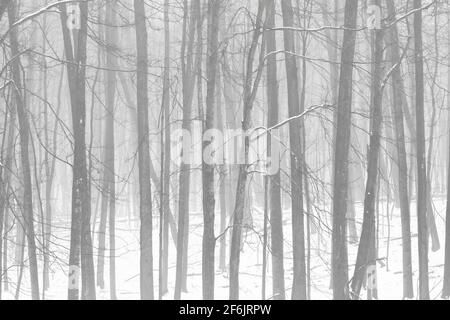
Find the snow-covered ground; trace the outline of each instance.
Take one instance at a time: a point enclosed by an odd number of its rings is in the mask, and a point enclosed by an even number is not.
[[[402,258],[400,210],[391,206],[391,218],[389,222],[385,217],[386,204],[381,201],[380,206],[379,235],[379,244],[378,257],[383,260],[377,264],[379,299],[402,299]],[[117,295],[119,299],[139,299],[139,227],[136,221],[120,218],[117,222],[116,255]],[[240,278],[240,299],[261,299],[262,247],[262,210],[254,207],[253,212],[254,228],[244,235],[245,243],[241,253]],[[332,293],[330,289],[330,231],[327,226],[322,225],[321,240],[316,233],[311,235],[311,299],[331,299]],[[47,299],[65,299],[67,295],[67,285],[69,234],[69,226],[58,223],[54,228],[55,234],[52,246],[53,254],[51,267],[50,288],[45,295]],[[189,250],[188,293],[183,293],[182,299],[202,299],[201,259],[202,215],[197,213],[191,215]],[[441,242],[441,250],[429,253],[429,270],[431,299],[439,299],[442,288],[444,253],[445,200],[436,198],[434,202],[437,210],[436,220]],[[290,297],[290,289],[292,282],[292,257],[290,212],[286,211],[284,215],[284,237],[286,297]],[[218,270],[219,244],[216,246],[216,264],[215,293],[216,299],[228,299],[228,274]],[[415,202],[411,207],[414,290],[417,294],[418,268],[417,235]],[[172,299],[175,280],[176,249],[170,239],[169,272],[169,291],[163,299]],[[14,299],[18,269],[10,258],[8,274],[10,285],[9,291],[3,293],[3,298]],[[157,297],[158,283],[158,218],[155,216],[154,231],[154,261],[155,293]],[[19,299],[28,299],[30,295],[28,269],[25,267]],[[109,299],[108,260],[105,260],[105,289],[97,289],[97,299]],[[349,277],[353,275],[353,265],[356,259],[357,245],[349,244]],[[267,276],[266,299],[271,297],[271,262],[269,253]],[[357,204],[357,225],[360,229],[362,206]],[[219,221],[216,217],[216,234],[219,233]],[[97,236],[94,241],[96,252]],[[38,271],[42,271],[41,263]]]

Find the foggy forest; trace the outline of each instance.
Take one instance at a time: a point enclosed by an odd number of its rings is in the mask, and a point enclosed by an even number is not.
[[[0,299],[5,300],[240,300],[438,300],[450,298],[450,3],[443,0],[0,0]]]

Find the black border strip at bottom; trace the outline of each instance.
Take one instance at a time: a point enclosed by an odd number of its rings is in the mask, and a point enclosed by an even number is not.
[[[233,301],[226,300],[216,301],[173,301],[165,300],[163,301],[0,301],[0,309],[3,315],[9,309],[16,314],[31,313],[34,317],[39,315],[51,318],[63,318],[67,317],[85,320],[98,318],[103,319],[111,317],[127,320],[142,319],[184,320],[193,319],[197,320],[218,319],[222,320],[253,319],[308,319],[318,317],[348,318],[353,316],[357,318],[371,316],[379,317],[388,315],[392,317],[397,315],[404,318],[410,314],[413,315],[425,309],[436,314],[442,306],[447,314],[450,305],[448,301],[435,301],[431,302],[421,301],[293,301],[289,300],[281,301],[259,301],[255,300]]]

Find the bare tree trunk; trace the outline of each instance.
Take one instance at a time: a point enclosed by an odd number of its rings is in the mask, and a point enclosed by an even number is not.
[[[263,216],[263,240],[262,275],[262,284],[261,299],[264,300],[266,299],[266,284],[267,262],[267,257],[268,235],[268,180],[268,175],[265,175],[263,179],[264,179],[264,196],[263,203],[264,201]]]
[[[203,46],[203,16],[201,4],[203,2],[199,1],[198,5],[196,5],[197,25],[196,23],[197,31],[197,35],[196,56],[194,66],[193,68],[197,78],[196,85],[197,83],[197,91],[198,117],[203,125],[204,118],[203,111],[203,73],[202,68]],[[189,231],[189,214],[185,216],[184,235],[184,242],[183,257],[182,272],[181,287],[183,291],[187,292],[187,279],[188,265]],[[193,82],[195,79],[193,77]]]
[[[448,167],[447,172],[447,199],[446,222],[445,233],[446,237],[445,244],[445,257],[444,274],[443,285],[442,298],[446,299],[450,298],[450,125],[448,128],[448,143],[449,145],[447,163]],[[450,55],[449,53],[448,82],[447,86],[449,91],[447,94],[447,109],[449,122],[450,124],[450,60]],[[448,21],[449,22],[448,27],[449,29],[448,34],[450,40],[450,15]]]
[[[230,253],[230,275],[229,296],[230,300],[239,300],[239,275],[240,253],[244,208],[246,197],[246,190],[248,174],[247,170],[249,149],[249,137],[244,137],[244,164],[240,164],[236,191],[235,206],[233,214],[232,235]],[[248,132],[251,122],[251,114],[256,93],[261,77],[262,69],[261,65],[258,69],[255,77],[253,77],[254,72],[253,67],[254,60],[259,38],[262,33],[262,16],[264,9],[264,2],[261,0],[258,3],[258,12],[256,17],[254,30],[251,44],[248,52],[246,66],[244,85],[244,102],[243,111],[242,132]],[[264,46],[263,44],[260,53],[260,61],[264,52]]]
[[[148,90],[147,86],[148,76],[148,59],[147,36],[145,8],[143,0],[134,0],[134,11],[136,27],[137,61],[137,108],[138,130],[138,154],[140,201],[140,218],[141,222],[140,231],[140,283],[141,299],[146,300],[154,300],[153,277],[152,231],[152,207],[151,194],[150,171],[149,133],[148,114]]]
[[[9,210],[4,213],[4,226],[3,243],[2,260],[3,265],[2,266],[2,275],[4,279],[8,279],[8,260],[7,262],[8,254],[8,244],[9,238],[8,234],[10,230],[10,212]],[[9,282],[5,280],[3,289],[6,291],[10,290],[9,289]]]
[[[270,209],[271,241],[272,265],[272,282],[273,294],[274,299],[281,300],[285,300],[284,262],[283,241],[283,232],[280,185],[280,172],[279,170],[273,175],[269,176],[269,189],[270,199],[269,203]],[[277,73],[277,67],[276,56],[270,53],[276,51],[276,36],[275,31],[266,31],[266,38],[267,46],[266,51],[268,56],[267,61],[267,90],[268,112],[268,128],[278,124],[279,118],[279,95]],[[267,19],[266,26],[269,29],[275,27],[275,4],[274,0],[266,0]],[[268,155],[275,159],[274,155],[270,154],[271,147],[270,142],[270,135],[269,133],[267,147]]]
[[[88,7],[87,3],[80,3],[80,29],[69,30],[67,23],[69,19],[65,4],[61,5],[61,19],[67,65],[71,104],[74,139],[73,175],[72,194],[72,213],[69,270],[69,278],[68,299],[78,299],[79,295],[78,279],[81,265],[82,291],[81,299],[95,300],[95,278],[90,227],[90,196],[87,173],[85,133],[86,108],[85,95],[86,52]]]
[[[112,52],[114,47],[118,44],[117,23],[117,0],[107,1],[106,8],[106,15],[105,38],[107,46],[106,65],[108,69],[106,73],[106,109],[105,148],[106,157],[105,158],[105,173],[107,177],[108,188],[107,195],[109,199],[109,260],[110,296],[111,300],[117,299],[116,294],[115,248],[115,217],[116,213],[115,170],[115,137],[114,132],[115,98],[117,81],[116,74],[114,70],[117,66],[116,54]]]
[[[162,292],[165,294],[168,290],[168,278],[169,236],[169,225],[170,203],[170,172],[171,154],[170,133],[171,135],[170,125],[171,121],[170,116],[170,46],[169,7],[169,1],[165,0],[164,5],[164,23],[165,45],[164,71],[163,82],[163,99],[164,117],[165,121],[164,128],[165,143],[164,148],[164,179],[162,182],[164,183],[163,202],[164,217],[163,232],[163,258],[162,271],[163,275],[162,280]]]
[[[15,300],[18,300],[19,298],[22,283],[24,264],[24,257],[25,249],[24,251],[25,243],[25,233],[23,225],[23,217],[21,217],[20,222],[18,221],[22,227],[18,228],[18,229],[16,241],[17,245],[16,248],[16,265],[18,266],[18,270],[16,287],[15,296]],[[21,248],[18,251],[17,248]]]
[[[107,138],[105,129],[104,138],[104,142],[103,161],[102,184],[100,189],[101,197],[100,219],[98,233],[98,246],[97,269],[97,286],[102,289],[104,289],[104,273],[106,242],[106,231],[108,207],[108,202],[109,184],[107,180],[107,173],[108,169],[106,167],[106,148],[105,143]]]
[[[158,268],[159,273],[158,282],[158,299],[162,300],[163,295],[165,294],[164,289],[163,281],[164,273],[164,251],[163,247],[164,229],[164,205],[165,199],[164,195],[165,185],[165,168],[165,157],[164,136],[165,114],[165,110],[161,110],[160,115],[159,121],[160,125],[160,150],[159,148],[160,156],[160,172],[159,197],[159,226],[158,257],[159,255]],[[164,101],[162,106],[164,108]]]
[[[414,295],[413,291],[412,272],[411,242],[410,219],[410,208],[408,190],[408,177],[407,158],[405,142],[405,135],[402,92],[404,88],[402,80],[400,65],[401,61],[399,50],[397,25],[393,25],[388,33],[388,42],[390,49],[388,53],[395,68],[392,74],[392,91],[393,103],[392,107],[394,116],[394,125],[396,136],[399,182],[398,186],[399,190],[402,230],[403,275],[403,298],[412,298]],[[395,8],[393,0],[387,0],[387,7],[389,19],[394,19],[395,15]]]
[[[311,232],[311,223],[312,209],[309,192],[308,165],[306,155],[306,141],[307,139],[305,125],[303,117],[300,120],[302,162],[303,178],[304,194],[306,205],[306,252],[307,256],[305,264],[306,282],[306,290],[307,294],[306,299],[311,299],[311,237],[310,239]],[[298,78],[302,80],[299,81],[299,89],[301,92],[299,113],[302,114],[305,110],[308,72],[307,67],[307,49],[309,38],[309,32],[304,32],[301,37],[302,53],[301,66],[299,69]],[[311,16],[304,15],[302,17],[299,10],[297,10],[298,22],[306,28],[309,27],[311,22]],[[303,9],[305,11],[312,9],[313,2],[306,2]],[[355,226],[353,218],[353,223],[348,223],[350,230]],[[298,0],[296,5],[300,6]]]
[[[222,152],[222,159],[223,163],[218,166],[219,178],[219,190],[218,188],[219,196],[220,225],[219,258],[219,268],[222,272],[226,272],[227,268],[226,256],[227,242],[227,215],[226,192],[226,186],[227,172],[225,152]],[[220,71],[220,67],[217,72],[218,72],[217,81],[217,117],[216,121],[217,128],[220,132],[224,132],[225,125],[224,116],[224,105],[222,104],[222,100],[223,86],[222,88],[223,75]],[[225,141],[223,141],[222,147],[225,148]]]
[[[430,90],[432,113],[431,111],[430,126],[428,144],[428,148],[426,157],[427,179],[427,218],[428,230],[431,240],[432,245],[431,248],[434,253],[440,249],[440,243],[434,215],[434,208],[432,196],[432,160],[433,156],[434,134],[436,123],[436,98],[435,91],[437,74],[438,76],[439,59],[438,30],[437,14],[434,19],[434,33],[433,38],[435,53],[434,69],[432,74],[430,74],[431,80]],[[437,3],[435,3],[435,10],[438,10]]]
[[[5,284],[8,283],[6,263],[7,255],[5,254],[7,251],[7,241],[6,243],[8,229],[9,199],[10,178],[11,176],[12,164],[14,156],[14,146],[16,127],[16,118],[17,116],[15,103],[9,104],[8,123],[8,134],[5,158],[0,159],[3,164],[0,168],[0,283],[3,277],[6,279]],[[0,284],[0,298],[1,300],[2,289]],[[3,227],[4,225],[5,234],[3,234]],[[5,242],[2,241],[4,237]],[[4,260],[2,265],[2,259]]]
[[[419,265],[419,298],[422,300],[429,300],[428,267],[428,247],[427,208],[427,180],[425,156],[424,99],[424,86],[422,36],[422,11],[419,9],[423,6],[421,0],[414,0],[414,9],[419,10],[414,15],[414,41],[415,45],[414,49],[415,63],[416,104],[416,121],[417,139],[416,137],[417,152],[416,156],[417,160],[417,207],[418,229]]]
[[[17,18],[17,9],[15,1],[10,1],[8,9],[9,24],[11,29],[10,34],[11,55],[15,58],[12,63],[12,74],[14,81],[14,95],[16,104],[19,123],[19,128],[21,152],[21,159],[24,194],[23,213],[25,230],[28,246],[28,255],[30,268],[31,294],[33,300],[39,300],[39,293],[38,270],[36,251],[35,236],[33,220],[32,185],[30,165],[29,154],[29,141],[30,129],[28,120],[27,109],[24,95],[22,92],[22,83],[20,66],[19,49],[17,27],[12,27]]]
[[[195,80],[195,76],[193,62],[194,58],[193,51],[196,23],[199,18],[195,15],[199,12],[200,1],[196,0],[191,3],[191,10],[189,15],[188,5],[188,1],[184,0],[183,34],[181,56],[182,65],[183,97],[183,116],[182,129],[190,133],[191,131],[192,102]],[[186,230],[190,208],[189,203],[190,179],[190,166],[189,161],[184,162],[183,157],[180,165],[179,188],[179,203],[178,222],[177,245],[177,252],[176,275],[175,290],[174,299],[179,300],[181,295],[185,246],[187,246],[185,239],[189,238]],[[190,146],[183,144],[187,141],[183,141],[181,152],[183,156]],[[187,31],[187,25],[189,20],[188,33]]]
[[[110,101],[110,97],[108,96],[111,92],[108,71],[105,71],[105,90],[107,102],[106,107],[102,115],[103,120],[100,124],[99,129],[100,135],[103,134],[103,149],[101,166],[102,164],[100,195],[99,197],[101,200],[100,219],[98,233],[98,246],[97,269],[97,286],[103,289],[105,285],[104,278],[105,261],[106,241],[106,231],[108,216],[108,209],[110,188],[110,184],[109,180],[110,176],[110,157],[109,142],[111,131],[110,115],[111,109],[109,105]],[[111,24],[111,21],[106,22],[106,18],[107,12],[103,18],[102,16],[103,11],[99,11],[99,22],[103,22],[105,30],[99,25],[99,37],[106,42],[104,35],[111,30],[106,31],[107,24]],[[106,55],[110,55],[109,50],[112,50],[111,43],[107,43],[106,51]],[[101,63],[100,52],[98,52],[98,62]],[[105,129],[103,131],[103,121]],[[105,68],[109,68],[107,64]],[[108,62],[110,62],[110,57]],[[107,166],[107,161],[109,162]]]
[[[348,159],[350,143],[351,122],[352,86],[353,58],[354,60],[356,32],[351,30],[355,28],[356,24],[358,4],[358,0],[346,0],[345,7],[345,27],[342,52],[341,57],[341,65],[337,109],[337,121],[334,174],[333,187],[333,205],[332,209],[333,217],[332,242],[333,243],[332,262],[333,296],[335,300],[349,299],[348,284],[348,262],[346,238],[346,219],[348,188]]]
[[[371,284],[376,282],[371,278],[376,276],[376,258],[373,253],[375,245],[375,205],[379,166],[380,141],[382,117],[382,88],[381,86],[383,50],[383,30],[379,29],[372,31],[372,58],[374,65],[372,69],[371,108],[371,123],[370,138],[368,156],[367,178],[364,205],[364,210],[362,230],[358,250],[354,273],[351,285],[353,299],[359,299],[360,292],[364,277],[367,273],[368,289],[372,289]],[[381,0],[374,0],[373,4],[381,10]]]
[[[214,253],[215,249],[214,222],[215,199],[214,190],[214,165],[210,163],[206,162],[203,154],[202,167],[203,205],[204,229],[203,228],[202,256],[202,275],[203,299],[208,300],[214,299]],[[215,95],[217,76],[218,54],[218,31],[219,13],[222,0],[213,0],[208,3],[208,20],[207,57],[206,67],[207,79],[206,112],[203,127],[203,133],[214,128],[215,102]],[[203,151],[207,148],[211,142],[203,141]]]
[[[42,226],[43,240],[42,246],[44,263],[43,264],[43,300],[45,296],[45,292],[49,286],[49,239],[51,235],[51,230],[49,233],[49,224],[51,224],[51,212],[52,208],[51,203],[51,188],[53,177],[51,174],[51,167],[49,159],[49,153],[45,152],[44,158],[45,174],[45,218],[43,218]],[[46,58],[42,56],[42,92],[44,101],[48,101],[48,79]],[[50,148],[49,134],[48,133],[49,129],[48,108],[44,106],[44,135],[46,148]],[[42,43],[42,49],[44,54],[46,54],[46,42],[43,36]],[[43,29],[45,30],[47,26],[46,20],[44,16],[43,25]]]
[[[292,228],[293,244],[293,276],[292,299],[296,300],[299,299],[303,300],[306,299],[306,275],[305,252],[304,218],[303,199],[303,192],[302,188],[303,180],[302,176],[303,172],[302,167],[304,159],[303,159],[301,143],[301,126],[300,119],[289,122],[290,158],[291,167],[290,171],[291,191]],[[288,97],[289,117],[293,117],[300,114],[300,105],[298,89],[298,80],[296,59],[294,55],[295,51],[295,46],[293,32],[289,30],[284,30],[284,43],[286,54],[285,58],[288,92]],[[282,0],[283,26],[288,28],[293,26],[293,12],[291,0]]]

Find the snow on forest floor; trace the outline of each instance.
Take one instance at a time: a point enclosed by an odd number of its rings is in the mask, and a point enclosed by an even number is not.
[[[402,257],[400,209],[391,207],[391,218],[389,222],[385,216],[386,203],[380,202],[380,216],[384,217],[379,222],[379,245],[378,256],[381,261],[377,265],[379,299],[402,299]],[[122,218],[117,220],[116,255],[117,294],[119,299],[139,299],[139,227],[137,222]],[[240,299],[261,299],[262,243],[263,216],[261,208],[253,208],[253,229],[247,231],[244,237],[244,245],[241,252],[240,277]],[[321,240],[317,233],[311,235],[311,299],[332,299],[332,293],[329,288],[330,280],[330,247],[331,235],[328,223],[324,224],[327,218],[321,216]],[[50,289],[45,293],[46,299],[67,299],[67,283],[69,236],[69,225],[58,223],[53,227],[56,235],[52,240],[52,249],[54,253],[51,260]],[[201,258],[202,214],[192,214],[189,235],[188,292],[182,295],[183,299],[202,299]],[[434,203],[437,211],[436,220],[442,248],[436,252],[429,252],[429,270],[431,299],[439,299],[442,288],[444,253],[445,200],[435,198]],[[283,216],[284,226],[284,238],[286,298],[290,298],[290,289],[292,282],[292,256],[290,211],[285,211]],[[416,214],[415,205],[413,202],[411,208],[412,215],[411,220],[413,260],[414,292],[417,293],[418,277],[418,264]],[[228,273],[218,271],[218,263],[219,245],[216,246],[216,256],[215,299],[228,299]],[[176,249],[170,237],[169,260],[169,291],[163,299],[172,299],[175,280]],[[9,292],[4,292],[3,299],[14,299],[16,288],[18,270],[11,258],[8,265]],[[155,297],[158,292],[158,218],[154,217],[154,271]],[[30,299],[28,268],[24,268],[19,299]],[[109,276],[108,272],[109,260],[105,259],[105,289],[97,289],[97,299],[109,299]],[[357,245],[349,244],[349,278],[353,273],[353,266],[356,259]],[[271,294],[271,262],[269,253],[267,276],[267,299]],[[356,206],[358,233],[361,226],[361,217],[362,207],[360,203]],[[216,218],[216,234],[219,234],[219,222]],[[97,248],[97,236],[94,240],[94,254]],[[38,269],[42,272],[42,260]],[[15,250],[10,243],[10,252]],[[364,289],[361,294],[365,297]]]

